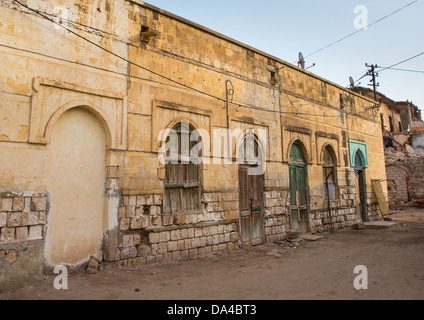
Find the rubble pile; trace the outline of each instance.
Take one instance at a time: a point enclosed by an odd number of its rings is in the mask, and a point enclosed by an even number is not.
[[[394,134],[386,131],[383,136],[384,140],[385,151],[386,165],[402,162],[409,159],[417,159],[422,157],[415,153],[414,149],[411,145],[410,136],[408,133]]]

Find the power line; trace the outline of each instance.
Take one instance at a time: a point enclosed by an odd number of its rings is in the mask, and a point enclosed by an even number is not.
[[[362,28],[344,37],[329,44],[322,48],[317,50],[312,53],[305,56],[305,58],[309,57],[330,47],[354,35],[374,25],[391,16],[408,7],[419,1],[420,0],[416,0],[391,13],[379,19],[365,27]]]
[[[227,103],[229,103],[238,107],[241,107],[259,110],[265,112],[276,113],[280,114],[303,115],[320,117],[329,118],[338,118],[343,116],[341,115],[336,115],[336,116],[321,114],[306,113],[296,112],[285,112],[267,109],[262,108],[241,103],[230,101],[226,99],[215,96],[211,94],[198,89],[192,87],[180,82],[170,78],[159,73],[144,67],[125,58],[117,54],[110,50],[105,48],[98,44],[90,40],[70,29],[39,11],[28,6],[23,4],[17,0],[13,0],[21,6],[35,13],[45,19],[59,26],[78,37],[104,51],[130,64],[164,79],[196,92],[218,100]],[[283,88],[282,92],[286,94],[291,104],[297,112],[298,111],[290,99],[286,91]],[[348,113],[351,115],[360,115],[353,113]]]
[[[424,71],[418,70],[403,69],[397,68],[385,67],[381,67],[384,68],[386,70],[404,71],[405,72],[421,73],[424,73]]]
[[[355,84],[361,80],[365,77],[368,76],[368,72],[366,73],[361,77],[355,81],[354,82]]]
[[[422,52],[414,56],[397,63],[394,64],[388,67],[386,67],[379,71],[380,72],[382,72],[388,69],[390,69],[394,67],[409,61],[418,57],[422,55],[424,55],[424,52]]]
[[[417,70],[403,69],[399,68],[385,67],[377,67],[379,68],[383,68],[385,70],[404,71],[402,72],[422,73],[424,73],[424,70]],[[354,82],[355,84],[361,80],[369,74],[365,73],[364,75],[355,81]],[[384,70],[379,71],[380,72]]]
[[[424,71],[418,70],[414,70],[404,69],[394,68],[394,67],[409,61],[414,59],[422,55],[424,55],[424,52],[421,52],[421,53],[397,63],[394,64],[388,67],[382,67],[376,66],[376,68],[381,69],[379,72],[379,73],[384,71],[387,70],[392,70],[409,72],[420,73],[424,73]],[[371,74],[367,73],[365,73],[364,75],[355,81],[354,82],[355,84],[361,80],[365,77]]]

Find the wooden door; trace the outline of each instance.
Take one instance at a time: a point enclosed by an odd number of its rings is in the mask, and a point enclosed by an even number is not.
[[[294,143],[290,153],[290,159],[289,170],[291,203],[290,226],[291,230],[297,230],[301,233],[308,233],[308,217],[307,184],[307,170],[305,158],[299,144]]]
[[[291,216],[290,222],[292,230],[297,230],[301,233],[307,233],[308,229],[307,208],[308,210],[307,201],[306,176],[306,167],[296,166],[290,166],[290,180],[291,202]]]
[[[263,195],[263,175],[248,175],[249,165],[242,165],[239,170],[240,216],[240,236],[242,244],[242,247],[246,247],[263,244],[264,240]]]
[[[356,204],[357,216],[361,218],[364,223],[367,219],[366,200],[365,177],[363,162],[361,157],[359,153],[356,153],[355,158],[355,164],[356,186],[356,194],[357,192],[356,200]]]

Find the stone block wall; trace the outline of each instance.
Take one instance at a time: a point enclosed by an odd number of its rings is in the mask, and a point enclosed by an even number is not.
[[[43,257],[45,235],[47,222],[47,200],[46,193],[42,192],[0,192],[0,291],[13,289],[17,287],[30,284],[33,281],[38,280],[42,277],[43,271],[44,255]]]
[[[391,206],[409,202],[409,193],[408,189],[409,173],[408,169],[404,167],[396,165],[390,165],[386,167],[387,177],[389,184],[388,188],[389,194],[389,203]]]
[[[402,162],[402,166],[408,169],[409,173],[408,189],[410,198],[411,201],[417,204],[424,205],[424,161],[422,157],[415,159],[409,159]]]
[[[375,202],[369,201],[367,204],[367,217],[369,221],[378,221],[383,219],[382,213],[380,208],[379,204]]]
[[[163,195],[124,195],[119,210],[119,226],[118,247],[115,258],[119,266],[126,266],[134,264],[153,263],[165,261],[174,261],[185,260],[212,253],[225,251],[230,252],[239,248],[238,237],[238,193],[233,192],[202,193],[202,209],[197,212],[180,214],[164,214],[162,210]]]
[[[290,229],[289,225],[289,221],[288,217],[290,201],[290,193],[288,189],[277,189],[270,191],[264,191],[264,206],[265,228],[265,242],[269,243],[284,239],[286,231]]]
[[[0,194],[1,211],[0,212],[0,244],[17,241],[34,240],[44,239],[47,221],[47,198],[45,193],[30,193],[26,192],[20,193],[11,193],[4,192]]]

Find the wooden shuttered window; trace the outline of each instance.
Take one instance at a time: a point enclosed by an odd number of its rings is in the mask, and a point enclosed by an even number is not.
[[[324,150],[323,159],[323,177],[324,189],[325,199],[335,200],[337,196],[336,189],[337,189],[336,168],[336,164],[330,148],[326,147]]]
[[[182,146],[181,140],[184,139],[184,134],[181,134],[181,125],[174,127],[174,129],[178,136],[178,145],[172,146],[179,149],[177,158],[169,158],[170,162],[165,165],[165,182],[164,207],[163,209],[165,214],[187,213],[199,211],[201,208],[201,185],[200,181],[201,177],[200,169],[200,165],[194,163],[190,161],[183,161],[181,146]],[[189,142],[190,149],[197,143]],[[190,133],[192,132],[192,128],[190,128]]]

